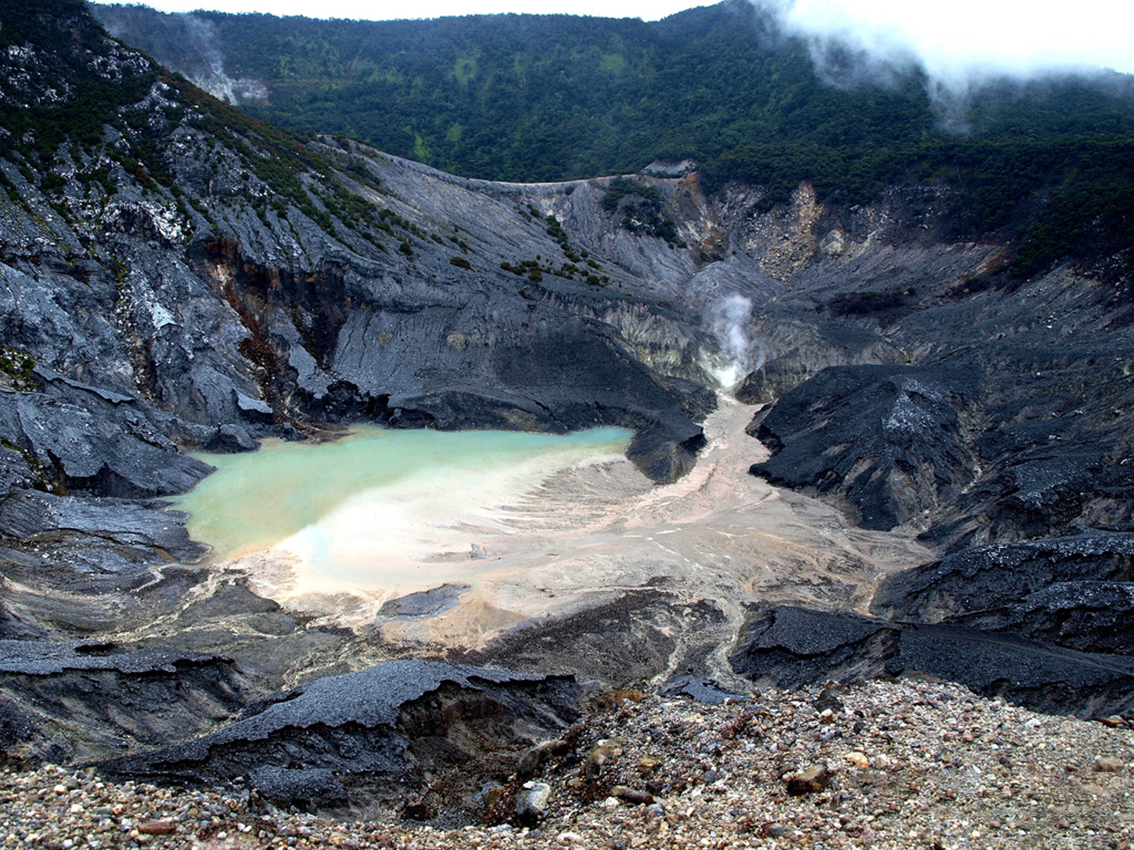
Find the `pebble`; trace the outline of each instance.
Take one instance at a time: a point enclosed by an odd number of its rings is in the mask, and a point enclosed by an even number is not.
[[[898,850],[937,847],[947,850],[1096,850],[1134,850],[1134,732],[1127,723],[1106,724],[1036,714],[998,700],[984,700],[955,685],[898,680],[823,690],[761,691],[759,699],[712,707],[655,695],[620,703],[592,714],[570,753],[542,764],[526,789],[517,777],[510,793],[547,789],[539,824],[486,824],[450,830],[383,817],[354,824],[262,806],[250,812],[247,789],[164,789],[141,783],[114,783],[89,772],[46,766],[33,771],[0,770],[0,848],[171,850],[346,847],[418,850],[558,850],[562,848],[710,850]],[[787,793],[784,778],[806,774],[810,767],[829,772],[828,785],[798,797]],[[652,803],[638,806],[612,792],[619,788],[651,795]],[[153,832],[153,824],[169,824],[170,831]]]
[[[164,820],[152,821],[140,824],[137,828],[139,833],[147,835],[167,835],[175,831],[176,827],[172,821]]]
[[[551,786],[545,783],[529,781],[524,784],[516,799],[516,811],[517,817],[521,823],[530,824],[538,823],[546,814],[552,791]]]
[[[797,773],[789,776],[786,781],[787,792],[794,796],[818,793],[826,789],[829,785],[832,777],[825,765],[812,765]]]

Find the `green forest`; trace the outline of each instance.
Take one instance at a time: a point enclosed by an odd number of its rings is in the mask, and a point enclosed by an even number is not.
[[[1016,268],[1027,274],[1059,257],[1134,247],[1134,78],[1108,72],[1019,82],[990,80],[960,98],[931,96],[932,85],[916,66],[889,68],[875,80],[863,75],[861,57],[829,55],[819,69],[806,42],[780,33],[773,17],[745,0],[726,0],[722,4],[689,10],[659,21],[506,14],[416,21],[367,22],[198,12],[190,19],[135,7],[92,6],[113,31],[157,57],[189,66],[222,63],[227,76],[262,81],[269,96],[241,103],[247,113],[294,130],[350,136],[453,173],[496,180],[544,181],[638,172],[653,160],[694,159],[710,192],[732,179],[764,186],[767,206],[787,199],[801,179],[812,180],[821,198],[853,203],[868,201],[885,185],[899,181],[936,182],[955,188],[953,226],[961,237],[1014,228],[1023,244]]]

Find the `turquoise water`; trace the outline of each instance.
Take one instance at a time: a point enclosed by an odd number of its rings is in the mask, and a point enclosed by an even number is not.
[[[175,506],[190,513],[188,527],[193,538],[213,546],[215,559],[228,559],[283,544],[293,553],[300,553],[308,568],[329,578],[362,579],[375,558],[431,556],[421,548],[438,547],[436,530],[492,521],[492,510],[517,499],[561,468],[623,457],[632,432],[607,427],[564,436],[496,431],[443,432],[431,431],[393,431],[357,426],[341,439],[320,444],[267,441],[257,453],[197,456],[218,468],[189,493],[175,500]]]

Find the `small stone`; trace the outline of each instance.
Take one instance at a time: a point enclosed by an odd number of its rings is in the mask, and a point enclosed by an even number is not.
[[[653,772],[662,761],[660,758],[650,755],[643,755],[638,759],[637,767],[639,774],[646,776]]]
[[[846,754],[844,757],[847,762],[855,768],[866,769],[870,767],[870,760],[863,752],[854,751]]]
[[[622,741],[610,739],[602,739],[597,742],[588,755],[585,767],[586,776],[593,779],[599,775],[604,765],[611,759],[622,754]]]
[[[794,796],[799,796],[812,793],[817,793],[827,788],[832,777],[825,765],[813,765],[800,772],[788,777],[786,783],[788,793]]]
[[[648,805],[654,803],[654,796],[648,792],[635,789],[622,785],[618,785],[611,789],[610,795],[627,803],[635,805]]]
[[[561,832],[556,839],[558,843],[567,845],[572,844],[582,843],[584,839],[578,833],[570,832]]]
[[[529,749],[522,758],[517,768],[518,775],[525,778],[535,775],[544,764],[553,757],[562,753],[568,749],[568,745],[563,740],[552,740],[543,742]]]
[[[551,787],[545,783],[535,782],[526,782],[516,798],[516,810],[518,819],[522,824],[531,825],[539,822],[546,814],[552,791]]]
[[[1123,761],[1117,758],[1111,757],[1101,757],[1095,761],[1093,768],[1095,772],[1115,773],[1119,773],[1123,771],[1124,767]]]
[[[485,788],[483,792],[483,799],[485,810],[489,810],[494,808],[501,802],[505,795],[505,787],[497,783],[493,783]]]
[[[147,835],[167,835],[173,833],[177,827],[172,821],[164,820],[159,820],[142,823],[136,828],[140,834]]]

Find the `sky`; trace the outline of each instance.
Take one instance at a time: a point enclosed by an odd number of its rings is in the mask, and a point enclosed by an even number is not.
[[[777,9],[787,26],[802,35],[847,40],[885,58],[902,54],[918,56],[933,76],[947,81],[982,73],[1017,73],[1025,75],[1039,70],[1097,66],[1134,74],[1134,3],[1129,0],[870,0],[758,0]],[[204,8],[230,12],[267,12],[272,14],[381,20],[412,17],[424,18],[509,12],[541,14],[556,13],[655,20],[704,3],[693,0],[410,0],[269,0],[149,0],[145,4],[163,11],[180,12]]]

